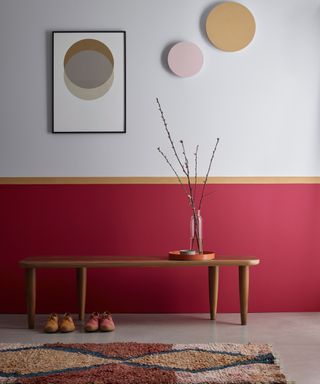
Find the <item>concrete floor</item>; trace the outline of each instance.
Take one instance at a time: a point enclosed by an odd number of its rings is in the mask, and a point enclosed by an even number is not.
[[[269,343],[273,345],[275,351],[279,358],[284,371],[290,380],[294,380],[298,384],[320,384],[320,313],[270,313],[249,314],[248,326],[241,326],[239,314],[219,314],[216,322],[209,321],[207,314],[123,314],[113,315],[117,330],[111,333],[97,333],[89,334],[82,331],[80,322],[78,322],[78,330],[73,333],[48,335],[43,333],[41,327],[46,318],[43,314],[37,316],[37,325],[35,330],[26,330],[26,315],[0,315],[0,342],[7,343],[62,342],[66,343],[73,342],[117,342],[122,341],[184,343],[197,343],[220,342],[245,343],[249,342],[258,343]]]

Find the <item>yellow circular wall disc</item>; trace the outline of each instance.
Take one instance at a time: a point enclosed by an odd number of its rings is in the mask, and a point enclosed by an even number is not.
[[[244,6],[235,2],[224,2],[214,7],[209,14],[206,21],[206,30],[208,38],[215,47],[224,51],[237,51],[242,49],[248,45],[252,40],[255,34],[256,27],[255,20],[251,12]]]

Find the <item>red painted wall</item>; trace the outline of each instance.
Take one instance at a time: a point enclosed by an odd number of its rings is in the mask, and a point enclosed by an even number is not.
[[[25,312],[24,293],[24,274],[17,264],[21,259],[33,255],[159,255],[166,256],[168,250],[186,248],[189,242],[189,208],[179,185],[46,185],[40,186],[0,186],[0,250],[0,312],[5,313]],[[261,258],[261,265],[251,269],[249,310],[253,312],[276,311],[320,311],[320,185],[209,185],[207,193],[214,192],[206,200],[203,210],[205,248],[227,255],[250,255]],[[208,312],[207,291],[207,269],[182,267],[177,269],[134,269],[90,270],[88,274],[87,311],[138,312]],[[76,311],[75,288],[75,276],[72,270],[39,270],[38,275],[38,291],[37,312],[54,312]],[[222,312],[239,311],[236,268],[221,268],[219,304],[218,310]]]

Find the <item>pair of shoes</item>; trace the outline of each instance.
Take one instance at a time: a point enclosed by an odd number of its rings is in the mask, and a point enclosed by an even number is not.
[[[115,326],[111,315],[109,312],[105,311],[101,315],[97,312],[92,313],[89,318],[85,325],[85,331],[88,332],[95,332],[99,330],[103,332],[109,332],[114,330]]]
[[[59,318],[57,314],[55,313],[51,313],[44,327],[44,332],[49,333],[55,333],[59,330],[63,333],[71,332],[75,330],[75,325],[70,313],[65,313],[63,318],[59,323]]]

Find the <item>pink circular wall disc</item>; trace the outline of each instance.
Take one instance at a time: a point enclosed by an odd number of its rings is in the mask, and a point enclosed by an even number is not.
[[[168,65],[172,72],[181,77],[189,77],[194,75],[199,72],[202,67],[203,63],[203,55],[199,47],[193,43],[189,42],[179,42],[172,47],[169,52],[168,57]]]

